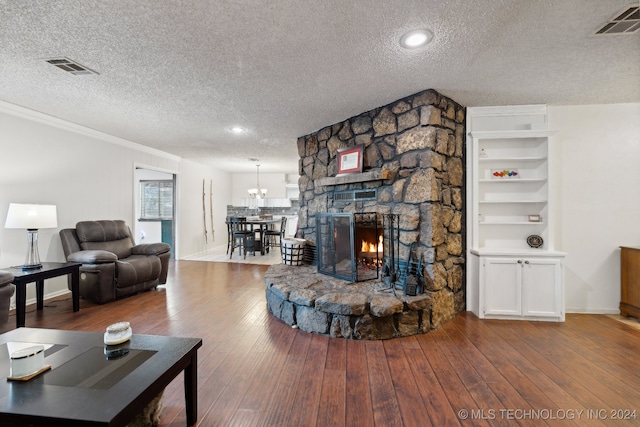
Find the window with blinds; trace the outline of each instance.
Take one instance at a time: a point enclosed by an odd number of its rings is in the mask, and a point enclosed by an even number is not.
[[[147,220],[165,220],[172,219],[173,213],[173,180],[140,180],[141,208],[141,215],[140,219]]]

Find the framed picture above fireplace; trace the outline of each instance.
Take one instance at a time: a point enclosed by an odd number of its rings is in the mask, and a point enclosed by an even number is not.
[[[363,158],[364,146],[362,144],[337,150],[337,157],[338,161],[337,166],[337,176],[339,176],[354,173],[361,173],[363,168]]]

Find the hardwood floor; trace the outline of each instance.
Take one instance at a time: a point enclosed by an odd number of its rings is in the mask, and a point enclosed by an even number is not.
[[[568,315],[565,323],[480,320],[470,313],[461,314],[440,329],[425,335],[384,341],[349,341],[308,334],[272,318],[266,311],[263,276],[268,266],[194,261],[172,262],[168,284],[159,289],[100,306],[81,301],[81,311],[73,314],[70,300],[47,301],[41,313],[29,308],[26,326],[102,332],[107,325],[124,319],[131,322],[134,333],[201,337],[204,345],[199,351],[198,394],[198,426],[400,426],[515,425],[634,426],[640,424],[640,331],[603,315]],[[165,390],[161,426],[185,426],[183,384],[181,375]],[[15,326],[15,316],[11,316],[5,330]]]

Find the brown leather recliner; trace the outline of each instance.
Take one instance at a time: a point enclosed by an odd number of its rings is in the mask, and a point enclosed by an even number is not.
[[[151,289],[166,283],[170,253],[170,246],[165,243],[136,244],[129,228],[122,220],[79,221],[74,229],[64,229],[60,231],[63,249],[68,261],[82,263],[80,270],[80,297],[100,304]]]
[[[15,286],[11,283],[14,279],[14,275],[9,272],[5,271],[0,271],[0,326],[4,325],[8,319],[9,316],[10,300],[13,295],[15,290]]]

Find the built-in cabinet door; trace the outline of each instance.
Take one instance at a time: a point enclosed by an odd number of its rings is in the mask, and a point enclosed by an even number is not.
[[[522,260],[513,258],[486,258],[483,260],[484,280],[484,315],[512,316],[520,316],[522,312]]]
[[[523,290],[523,303],[522,316],[548,317],[557,317],[561,316],[561,267],[561,260],[550,258],[524,258],[522,266],[523,272],[522,276]]]

